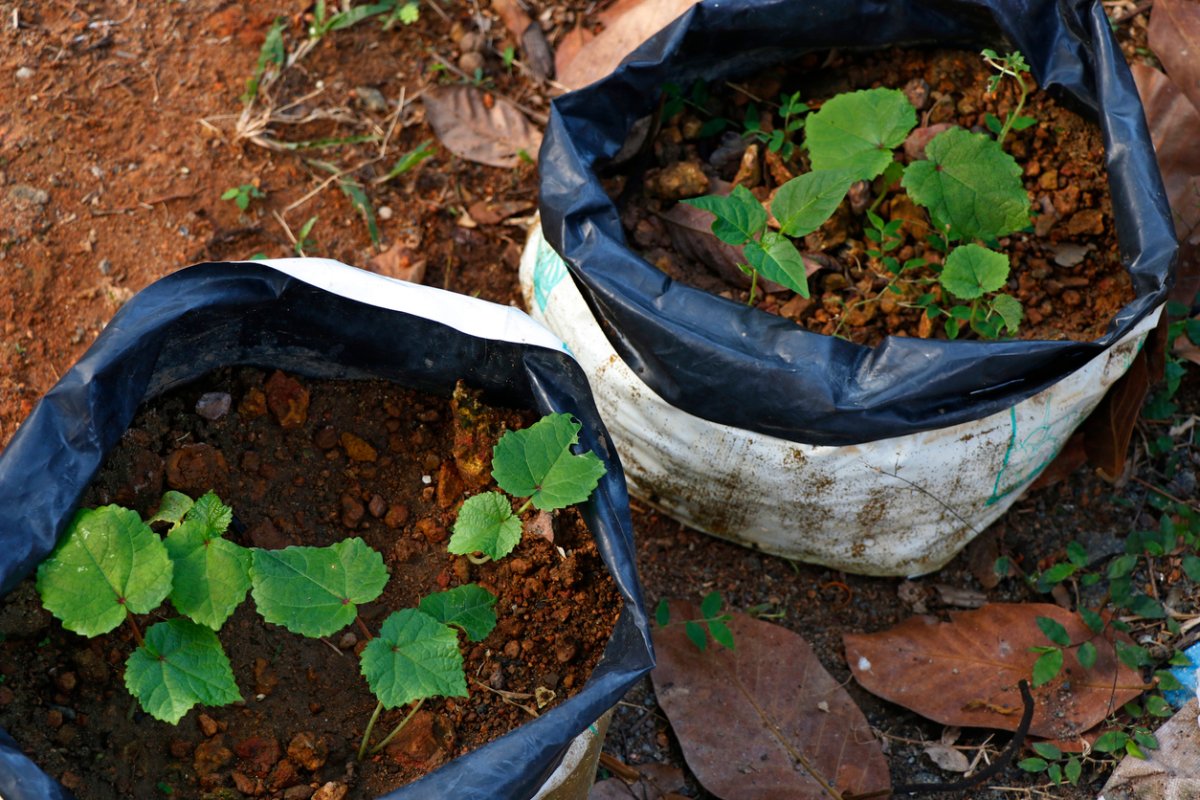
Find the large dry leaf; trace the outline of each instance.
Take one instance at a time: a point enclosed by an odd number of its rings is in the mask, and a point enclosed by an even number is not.
[[[1189,305],[1200,289],[1200,148],[1196,144],[1196,132],[1200,130],[1200,111],[1180,90],[1177,82],[1158,71],[1140,64],[1133,64],[1132,71],[1145,111],[1180,245],[1176,284],[1170,298]],[[1196,42],[1192,61],[1196,74],[1200,74],[1200,42]],[[1200,3],[1191,0],[1190,4],[1200,17]],[[1153,20],[1164,5],[1156,4]],[[1168,8],[1180,5],[1178,1],[1168,4]]]
[[[1161,348],[1150,347],[1141,349],[1131,363],[1129,369],[1115,383],[1082,425],[1084,449],[1089,463],[1096,468],[1106,480],[1115,481],[1123,475],[1130,440],[1151,382],[1151,358],[1164,352]],[[1160,330],[1156,330],[1149,338],[1156,341],[1165,335],[1165,329],[1160,325]],[[1165,314],[1160,320],[1166,325]]]
[[[512,168],[519,164],[522,152],[531,158],[536,158],[543,134],[510,102],[503,98],[488,95],[473,86],[453,85],[430,88],[422,96],[428,121],[442,144],[456,155],[475,162],[503,168]]]
[[[1200,3],[1195,0],[1155,0],[1148,28],[1149,45],[1172,80],[1190,100],[1195,108],[1200,109]]]
[[[1200,728],[1197,717],[1200,705],[1193,699],[1155,732],[1160,746],[1158,750],[1146,751],[1147,758],[1143,760],[1128,756],[1123,759],[1103,789],[1098,800],[1194,800],[1200,796]]]
[[[697,2],[699,0],[642,0],[629,4],[620,15],[611,19],[603,32],[582,44],[570,60],[560,58],[557,65],[558,81],[569,89],[578,89],[608,75],[619,65],[623,58]],[[583,39],[583,34],[578,34],[577,38]]]
[[[1038,616],[1050,617],[1064,626],[1073,643],[1091,640],[1099,652],[1095,667],[1085,671],[1075,658],[1073,650],[1066,655],[1062,674],[1055,680],[1032,691],[1037,705],[1029,733],[1051,739],[1074,738],[1144,691],[1139,675],[1118,662],[1113,645],[1100,636],[1093,636],[1078,615],[1052,604],[992,604],[976,611],[950,612],[949,623],[930,616],[913,617],[888,630],[873,634],[845,634],[846,658],[857,681],[868,691],[945,725],[1016,730],[1024,710],[1017,683],[1030,679],[1037,655],[1028,648],[1050,644],[1035,622]]]
[[[714,644],[702,653],[689,641],[681,624],[654,631],[654,644],[659,663],[652,675],[658,702],[672,724],[690,769],[707,790],[726,800],[800,800],[831,797],[824,785],[855,794],[889,788],[890,780],[886,761],[865,717],[839,683],[824,670],[810,646],[799,636],[784,628],[735,613],[729,625],[737,648],[732,652]],[[672,620],[696,619],[701,615],[695,603],[672,602]]]

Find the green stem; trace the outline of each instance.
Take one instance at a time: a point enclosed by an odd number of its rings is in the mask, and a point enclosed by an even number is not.
[[[747,302],[747,306],[753,306],[755,301],[758,272],[757,270],[752,270],[752,281],[750,289],[749,298]]]
[[[365,757],[370,736],[379,715],[383,709],[383,702],[378,702],[370,718],[363,735],[357,755],[357,759],[360,763]]]
[[[410,711],[398,725],[380,742],[369,751],[372,756],[382,750],[405,726],[422,706],[424,702],[423,697]]]
[[[521,515],[531,507],[533,503],[533,498],[531,497],[517,510],[516,515],[519,516]]]
[[[1017,106],[1007,117],[998,138],[998,142],[1002,148],[1008,133],[1023,109],[1027,98],[1028,90],[1024,82],[1016,72],[1009,73],[1017,83],[1019,87],[1020,95]]]

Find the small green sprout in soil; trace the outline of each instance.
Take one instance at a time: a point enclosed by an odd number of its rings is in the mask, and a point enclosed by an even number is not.
[[[1021,131],[1037,123],[1035,118],[1020,115],[1029,94],[1029,87],[1022,76],[1028,76],[1029,68],[1022,54],[1018,51],[1002,56],[992,49],[984,49],[981,54],[986,64],[998,72],[989,79],[988,92],[994,94],[1003,78],[1007,77],[1017,84],[1019,96],[1016,107],[1007,113],[1003,123],[994,114],[988,113],[985,117],[986,126],[997,138],[998,144],[1003,145],[1010,130]]]
[[[712,232],[723,242],[741,248],[746,262],[738,266],[752,279],[748,303],[755,303],[758,276],[783,285],[805,298],[809,297],[805,259],[792,241],[815,231],[831,218],[855,183],[875,182],[876,198],[867,210],[867,236],[876,246],[868,252],[891,276],[882,291],[856,304],[877,301],[884,291],[902,295],[901,282],[928,288],[915,302],[931,320],[943,315],[946,335],[952,340],[968,329],[988,339],[1015,332],[1024,314],[1017,299],[999,292],[1009,280],[1009,257],[992,249],[1000,238],[1029,227],[1030,204],[1021,180],[1022,168],[1000,145],[1010,129],[1026,127],[1033,121],[1020,115],[1028,89],[1021,75],[1027,68],[1018,52],[1005,57],[984,55],[999,72],[1016,80],[1021,96],[1016,108],[998,128],[999,139],[953,127],[930,139],[923,157],[904,166],[893,155],[917,125],[916,109],[901,91],[881,87],[833,96],[811,115],[797,95],[783,95],[779,109],[785,125],[769,133],[761,129],[754,110],[747,115],[746,131],[786,158],[794,151],[790,136],[803,128],[811,169],[781,185],[771,201],[770,211],[740,184],[727,195],[710,195],[681,201],[714,214]],[[914,202],[926,209],[932,221],[928,239],[945,256],[943,264],[912,258],[902,264],[889,253],[899,245],[899,220],[885,224],[874,211],[897,182]]]
[[[126,662],[125,686],[149,715],[174,725],[195,705],[220,706],[241,700],[230,664],[216,633],[250,592],[263,619],[304,637],[323,637],[356,623],[369,641],[360,656],[360,670],[378,703],[366,727],[358,753],[359,760],[384,748],[430,697],[468,697],[458,632],[473,642],[484,640],[497,624],[494,594],[473,583],[423,597],[417,607],[392,612],[374,637],[358,615],[357,607],[381,596],[389,578],[382,556],[357,536],[324,547],[293,546],[275,550],[245,548],[222,537],[234,514],[212,491],[195,501],[173,490],[163,496],[156,514],[144,522],[135,511],[114,505],[78,512],[53,553],[38,568],[37,585],[44,606],[69,630],[93,638],[127,623],[138,645]],[[529,498],[515,515],[508,497],[495,491],[472,497],[461,507],[449,551],[499,558],[512,551],[523,533],[519,515],[531,506],[548,511],[587,501],[606,469],[595,453],[572,454],[581,425],[566,414],[552,414],[523,430],[507,432],[494,446],[492,476],[504,490]],[[414,704],[397,727],[371,748],[370,737],[381,712]],[[182,616],[156,623],[142,633],[134,616],[152,613],[167,599]],[[150,525],[169,525],[164,539]]]
[[[266,195],[256,186],[252,184],[243,184],[236,187],[232,187],[226,190],[221,196],[221,200],[233,201],[238,208],[243,212],[247,210],[253,198],[254,199],[261,199]]]
[[[719,644],[729,650],[735,649],[734,637],[727,623],[733,618],[729,613],[721,613],[723,600],[719,592],[715,591],[705,595],[700,604],[701,617],[697,619],[672,621],[667,598],[660,599],[655,611],[655,619],[659,627],[682,624],[689,640],[702,652],[708,648],[708,635]]]
[[[415,148],[402,155],[388,172],[375,182],[381,183],[391,180],[412,170],[426,159],[434,156],[433,145],[433,140],[425,140]]]
[[[313,249],[316,245],[315,240],[311,238],[311,232],[315,224],[318,220],[318,216],[312,216],[304,223],[298,232],[294,244],[294,250],[297,255],[303,257],[307,254],[306,251]]]
[[[449,552],[483,560],[499,559],[511,552],[521,538],[522,526],[519,516],[532,506],[544,511],[552,511],[582,502],[588,498],[605,472],[605,466],[593,452],[575,455],[570,449],[577,444],[581,425],[568,414],[550,414],[525,429],[506,432],[493,449],[493,476],[498,486],[510,495],[527,500],[514,513],[510,498],[498,492],[489,492],[469,497],[460,510],[448,546]]]

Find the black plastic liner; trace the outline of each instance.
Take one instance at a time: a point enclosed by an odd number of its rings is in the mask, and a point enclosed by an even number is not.
[[[699,4],[638,49],[609,78],[555,100],[540,157],[542,226],[547,240],[563,259],[618,353],[650,388],[676,407],[709,420],[797,442],[822,445],[856,444],[975,420],[1003,410],[1057,382],[1115,343],[1166,299],[1177,242],[1137,92],[1100,3],[1044,0],[888,0],[712,0]],[[617,211],[597,180],[597,171],[620,150],[634,122],[655,112],[663,84],[733,78],[811,51],[832,48],[877,48],[892,45],[928,45],[1022,51],[1040,87],[1099,123],[1103,131],[1117,233],[1136,294],[1096,341],[942,341],[891,337],[874,349],[810,332],[790,321],[674,282],[627,247]]]
[[[214,263],[184,269],[146,288],[125,305],[83,357],[36,406],[0,458],[0,594],[6,594],[48,555],[106,454],[121,438],[140,403],[221,366],[246,365],[277,368],[314,378],[385,379],[417,389],[448,395],[460,377],[491,402],[572,414],[582,423],[580,446],[597,452],[608,470],[590,501],[580,507],[624,602],[613,636],[585,688],[560,706],[504,736],[385,796],[388,800],[529,798],[553,771],[572,740],[608,710],[653,663],[648,622],[637,579],[625,480],[611,441],[599,417],[582,370],[565,352],[470,336],[434,321],[349,300],[262,265]],[[0,729],[0,796],[7,800],[64,800],[73,796],[44,773]]]

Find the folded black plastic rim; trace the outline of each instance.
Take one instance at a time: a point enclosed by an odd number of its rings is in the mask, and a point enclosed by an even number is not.
[[[1137,92],[1099,1],[990,0],[947,2],[928,0],[737,0],[700,3],[633,53],[609,78],[555,100],[540,158],[542,225],[548,242],[559,253],[617,352],[645,383],[669,403],[701,418],[797,442],[824,445],[848,445],[949,426],[995,414],[1054,384],[1115,343],[1165,300],[1177,245]],[[617,211],[597,180],[596,171],[618,152],[634,122],[654,112],[664,82],[687,86],[697,79],[726,79],[815,50],[830,48],[877,48],[892,45],[924,45],[1021,50],[1042,88],[1099,123],[1103,132],[1117,234],[1136,295],[1095,341],[941,341],[892,337],[873,349],[806,331],[792,322],[671,281],[627,247]]]
[[[360,303],[314,287],[266,266],[243,264],[204,264],[177,272],[140,292],[122,308],[90,349],[35,408],[0,457],[0,594],[6,594],[48,554],[109,449],[120,439],[141,402],[221,366],[248,365],[278,368],[314,378],[385,379],[417,389],[449,395],[458,379],[484,391],[489,401],[550,412],[569,412],[581,422],[580,446],[596,451],[608,469],[593,497],[581,509],[624,602],[619,620],[602,659],[582,691],[548,713],[411,784],[385,795],[390,800],[461,798],[482,800],[530,798],[558,764],[571,741],[608,710],[653,663],[647,619],[636,577],[628,502],[623,474],[579,366],[563,352],[466,335],[438,322]],[[0,796],[6,800],[57,800],[73,796],[38,768],[4,731],[0,731]]]

